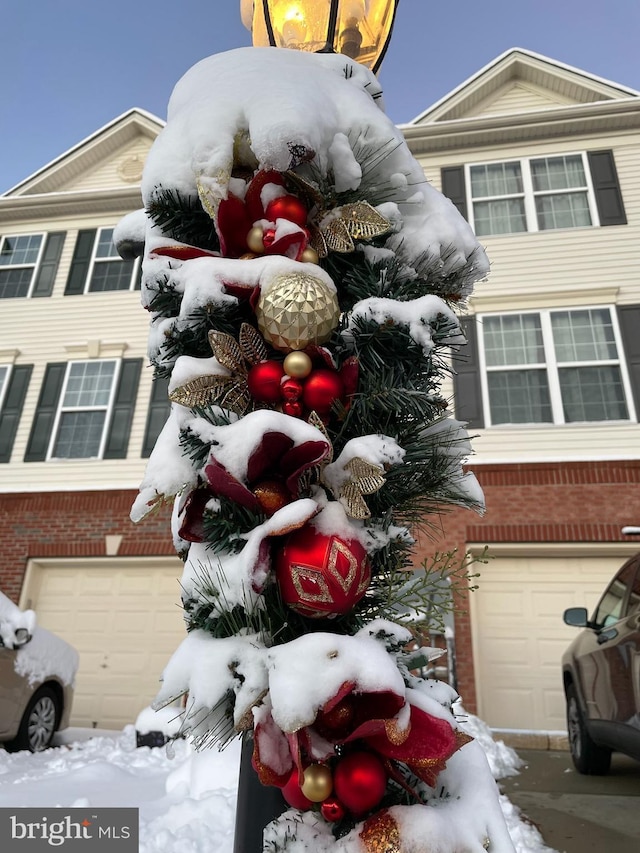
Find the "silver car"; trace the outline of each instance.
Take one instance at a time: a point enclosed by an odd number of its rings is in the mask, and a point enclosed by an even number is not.
[[[55,732],[68,726],[73,697],[73,683],[78,665],[78,654],[67,642],[35,624],[35,614],[31,611],[22,611],[0,592],[0,742],[7,751],[29,750],[34,753],[43,750],[50,745]]]

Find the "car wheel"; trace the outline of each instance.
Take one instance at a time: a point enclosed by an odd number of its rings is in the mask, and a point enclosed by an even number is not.
[[[61,715],[60,701],[53,690],[48,687],[42,687],[32,697],[22,718],[18,732],[15,739],[4,744],[6,750],[12,752],[23,750],[38,752],[47,748],[51,742]]]
[[[611,750],[596,744],[589,735],[579,703],[574,685],[570,684],[566,690],[567,714],[567,722],[569,745],[573,762],[578,772],[587,775],[604,775],[609,772],[611,761]]]

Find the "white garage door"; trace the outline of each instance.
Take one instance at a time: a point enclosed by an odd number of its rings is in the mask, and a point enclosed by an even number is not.
[[[603,552],[599,556],[552,555],[524,556],[493,551],[495,557],[480,569],[479,589],[471,593],[471,613],[479,715],[492,727],[503,729],[557,731],[566,730],[565,709],[560,658],[578,631],[563,624],[562,613],[569,606],[586,606],[591,613],[611,578],[627,558],[619,550],[616,556]]]
[[[160,676],[169,658],[186,634],[181,610],[179,581],[183,565],[176,559],[147,561],[114,559],[57,564],[42,563],[31,567],[24,596],[36,611],[39,624],[70,642],[79,652],[80,664],[77,676],[71,725],[115,729],[134,722],[138,714],[156,695]]]

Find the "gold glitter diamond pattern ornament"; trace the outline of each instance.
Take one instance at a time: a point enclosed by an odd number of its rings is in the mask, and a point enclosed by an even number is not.
[[[401,837],[398,825],[394,818],[387,810],[383,810],[366,820],[360,833],[360,838],[367,853],[402,853]]]
[[[279,274],[265,293],[261,294],[255,311],[259,329],[263,336],[275,349],[285,352],[304,349],[311,344],[320,344],[327,341],[338,324],[340,312],[336,295],[321,279],[306,273],[295,273]]]

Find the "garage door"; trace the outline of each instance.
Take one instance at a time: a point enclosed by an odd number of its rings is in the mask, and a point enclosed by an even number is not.
[[[565,731],[565,707],[561,673],[561,656],[576,634],[576,630],[563,624],[562,613],[569,606],[585,606],[591,612],[611,578],[624,561],[625,555],[580,556],[560,555],[531,556],[494,552],[495,557],[486,565],[480,567],[479,589],[471,594],[471,612],[479,715],[492,727],[503,729]]]
[[[160,676],[171,654],[185,636],[180,599],[179,579],[182,573],[182,565],[178,559],[151,562],[113,559],[109,561],[68,563],[64,565],[39,564],[30,568],[25,594],[37,614],[39,624],[57,634],[75,646],[80,655],[71,725],[115,729],[134,722],[138,714],[156,695]]]

